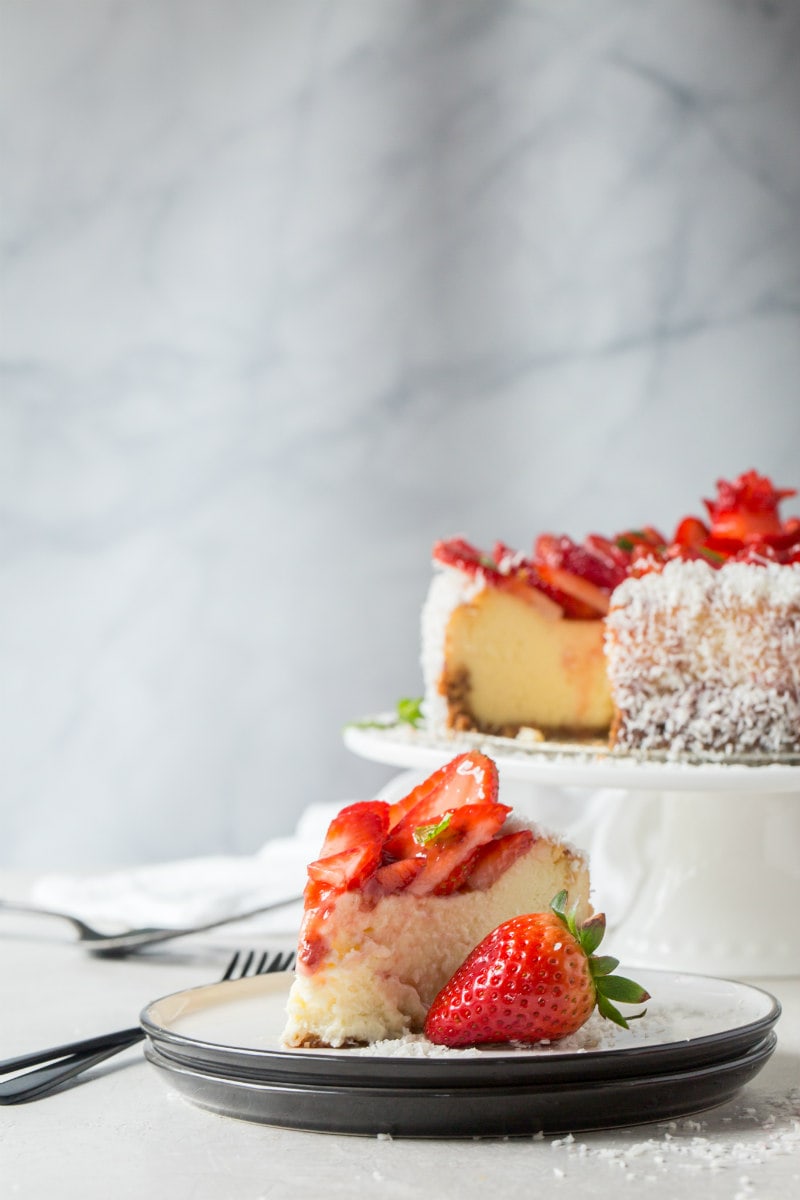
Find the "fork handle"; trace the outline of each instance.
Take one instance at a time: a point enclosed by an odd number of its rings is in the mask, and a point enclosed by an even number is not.
[[[142,1028],[137,1026],[71,1042],[0,1061],[0,1077],[11,1074],[24,1068],[47,1063],[51,1063],[75,1054],[90,1053],[108,1048],[124,1047],[144,1035]]]
[[[0,1080],[0,1104],[14,1104],[46,1094],[64,1082],[143,1039],[145,1035],[141,1026],[131,1028],[42,1050],[0,1062],[0,1076],[13,1074],[13,1078]]]

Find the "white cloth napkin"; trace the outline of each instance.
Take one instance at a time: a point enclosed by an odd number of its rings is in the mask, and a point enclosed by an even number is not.
[[[329,823],[342,804],[314,805],[304,813],[293,836],[273,839],[252,856],[209,856],[119,870],[99,875],[50,874],[37,880],[30,897],[38,905],[69,912],[109,932],[142,926],[187,927],[208,922],[279,900],[300,896],[305,885],[307,864],[317,857]],[[249,920],[247,930],[296,935],[303,906],[298,902]]]

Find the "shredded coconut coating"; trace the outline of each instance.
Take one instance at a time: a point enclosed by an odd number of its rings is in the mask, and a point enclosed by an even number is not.
[[[668,563],[662,572],[627,580],[613,593],[611,610],[606,620],[605,650],[616,715],[614,742],[621,749],[658,750],[673,754],[751,752],[778,754],[800,750],[800,566],[729,563],[716,570],[703,561]]]

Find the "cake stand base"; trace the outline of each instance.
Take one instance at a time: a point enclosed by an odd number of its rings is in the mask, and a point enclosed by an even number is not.
[[[647,855],[649,865],[641,884],[622,917],[610,931],[604,947],[625,963],[734,977],[797,976],[800,972],[800,793],[661,792],[659,821]]]

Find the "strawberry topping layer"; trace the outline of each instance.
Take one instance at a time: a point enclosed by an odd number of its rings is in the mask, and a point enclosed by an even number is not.
[[[704,500],[708,520],[693,516],[683,517],[670,540],[651,525],[621,532],[611,539],[592,533],[579,544],[566,535],[542,534],[536,540],[530,557],[498,541],[489,554],[460,537],[437,542],[432,553],[435,560],[519,597],[534,605],[544,616],[554,619],[601,619],[608,612],[610,595],[626,578],[660,570],[668,561],[703,559],[716,568],[728,562],[800,564],[800,517],[780,518],[780,501],[797,494],[794,489],[776,489],[768,478],[750,470],[732,482],[718,480],[716,501]]]
[[[358,802],[343,809],[331,822],[319,858],[309,865],[298,961],[300,971],[312,971],[323,959],[327,948],[326,927],[339,894],[358,891],[365,903],[374,904],[384,897],[404,891],[417,897],[486,890],[535,842],[531,830],[502,833],[511,808],[498,802],[498,774],[494,761],[475,750],[455,757],[394,805],[383,801]]]

